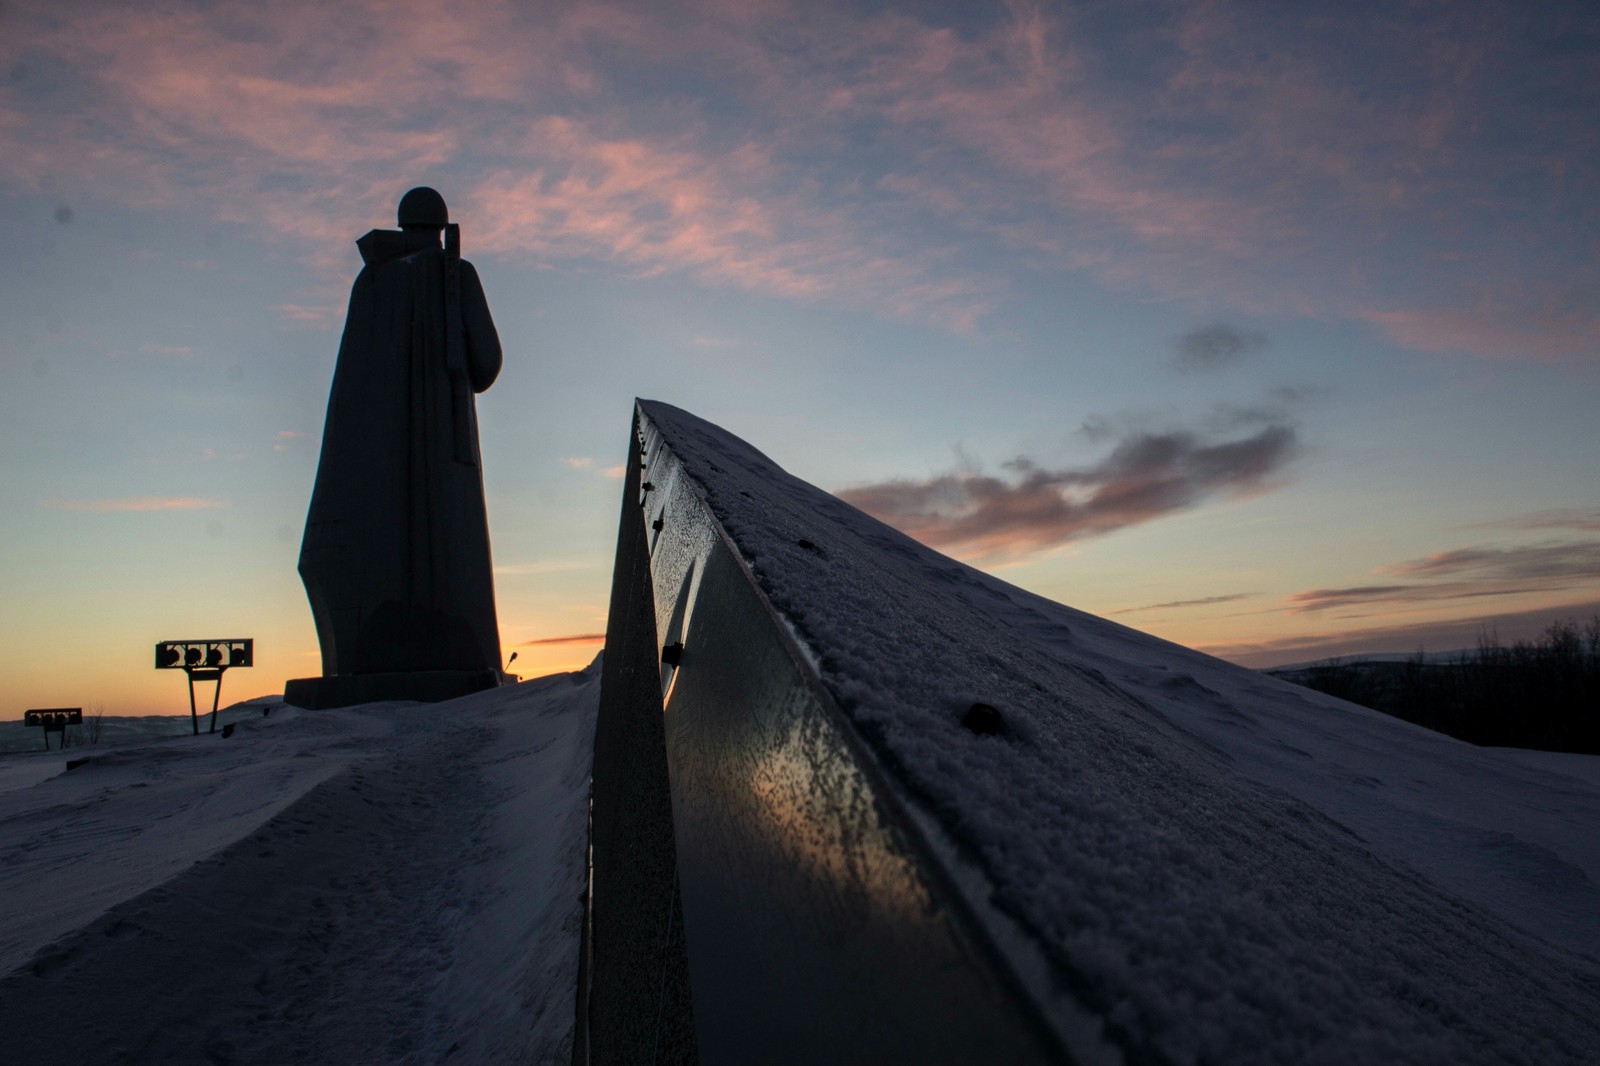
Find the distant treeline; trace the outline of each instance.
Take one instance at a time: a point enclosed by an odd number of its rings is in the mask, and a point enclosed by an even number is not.
[[[1585,624],[1571,621],[1553,623],[1540,638],[1504,646],[1491,634],[1481,635],[1477,650],[1443,660],[1418,654],[1404,661],[1339,660],[1276,673],[1283,678],[1480,745],[1506,746],[1600,754],[1600,615]]]

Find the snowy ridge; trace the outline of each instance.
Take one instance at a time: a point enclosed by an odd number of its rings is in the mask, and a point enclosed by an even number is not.
[[[696,482],[770,601],[816,660],[823,681],[885,770],[911,795],[969,891],[985,894],[1042,953],[1053,973],[1105,1019],[1108,1035],[1133,1062],[1584,1062],[1600,1044],[1600,847],[1600,792],[1589,764],[1476,748],[1225,663],[1025,593],[927,549],[781,470],[761,453],[709,423],[661,403],[639,404]],[[1000,708],[1003,735],[978,737],[960,726],[961,715],[977,700]]]
[[[1065,1026],[1059,1009],[1044,1016],[988,928],[949,879],[949,864],[925,848],[913,815],[817,676],[818,662],[767,600],[695,479],[642,410],[636,424],[638,457],[624,489],[594,773],[592,940],[598,946],[609,922],[611,950],[595,949],[592,975],[611,971],[610,992],[586,993],[598,1061],[639,1062],[691,1013],[694,1051],[702,1062],[923,1063],[1103,1061],[1098,1018],[1080,1014],[1078,1027]],[[666,826],[637,827],[624,842],[622,809],[605,798],[618,782],[654,779],[659,765],[671,797]],[[620,959],[622,915],[670,897],[681,900],[681,922],[641,913],[630,945],[662,947],[659,980],[645,950]],[[672,848],[669,879],[617,892],[618,867],[637,868],[641,853],[664,838]],[[663,1015],[658,988],[670,982],[682,958],[693,1001]],[[666,757],[617,758],[611,737],[623,733]],[[632,1019],[667,1018],[629,1049],[618,1046]],[[650,976],[650,983],[623,996],[618,973]],[[681,955],[660,940],[663,927],[683,929]],[[651,806],[635,797],[626,810]]]
[[[599,668],[549,677],[439,704],[376,704],[325,712],[276,706],[270,716],[240,721],[232,737],[183,737],[89,753],[90,763],[0,795],[0,890],[9,905],[0,929],[0,1015],[5,1062],[394,1063],[560,1061],[570,1058],[587,794]]]

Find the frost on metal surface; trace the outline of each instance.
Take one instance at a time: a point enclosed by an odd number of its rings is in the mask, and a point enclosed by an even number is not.
[[[1058,1049],[1139,1061],[1581,1062],[1600,1041],[1595,825],[1600,793],[1589,780],[1542,773],[1505,754],[1470,748],[1049,602],[939,555],[787,473],[746,443],[680,409],[640,401],[644,481],[640,519],[649,533],[659,649],[683,644],[663,670],[667,742],[697,1021],[705,1010],[695,956],[700,925],[688,864],[723,872],[701,889],[726,914],[784,894],[760,878],[801,868],[818,884],[851,883],[836,905],[889,926],[924,904],[872,888],[900,860],[919,872],[973,956],[993,963],[1003,999],[1038,1011]],[[815,817],[882,810],[883,850],[862,834],[819,832]],[[764,853],[744,867],[685,829],[710,819],[727,839]],[[783,710],[816,694],[839,722]],[[831,778],[844,762],[859,770],[859,784]],[[726,943],[711,950],[721,966],[738,951]],[[730,591],[742,582],[756,592],[744,602]]]
[[[1043,1062],[1063,1060],[1063,1050],[938,865],[930,861],[894,791],[884,780],[707,505],[702,490],[643,416],[637,423],[640,451],[626,487],[595,765],[593,963],[585,1025],[594,1049],[610,1059],[618,1015],[637,1016],[648,1003],[629,1008],[621,987],[628,972],[673,972],[675,946],[657,938],[661,922],[639,921],[637,934],[619,937],[604,926],[632,922],[653,905],[648,896],[681,892],[682,947],[690,976],[694,1043],[701,1062]],[[671,776],[671,825],[621,828],[637,811],[610,798],[629,768],[651,772],[649,758],[609,754],[638,743],[654,729],[646,714],[665,724],[661,757]],[[634,876],[635,856],[661,846],[670,837],[676,880],[619,894],[611,881]],[[637,683],[649,672],[649,693],[621,676],[627,662]]]

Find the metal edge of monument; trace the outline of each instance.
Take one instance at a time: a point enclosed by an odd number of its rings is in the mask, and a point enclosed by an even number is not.
[[[930,846],[905,798],[879,768],[774,610],[679,458],[640,404],[635,410],[605,652],[592,784],[590,870],[578,999],[577,1063],[624,1062],[646,1053],[660,1061],[813,1063],[820,1062],[1072,1062],[1080,1052],[1046,1019],[1020,975],[1029,965],[1006,951]],[[657,792],[670,792],[670,811],[644,816],[624,801],[653,775]],[[634,857],[639,847],[655,850],[653,880],[640,882]],[[667,994],[683,970],[688,987]]]

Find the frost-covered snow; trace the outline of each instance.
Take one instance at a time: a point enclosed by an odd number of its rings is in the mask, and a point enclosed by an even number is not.
[[[126,1062],[353,1063],[563,1061],[570,1055],[581,904],[586,806],[599,673],[597,664],[581,674],[557,675],[441,704],[377,704],[328,712],[276,706],[268,717],[229,709],[235,735],[178,736],[150,742],[0,756],[0,1061],[31,1064]],[[64,773],[65,760],[86,756],[90,762]]]
[[[1029,594],[932,551],[784,472],[752,447],[688,413],[648,400],[640,405],[696,481],[775,607],[809,650],[826,684],[878,759],[938,827],[931,842],[1045,954],[1076,995],[1107,1020],[1108,1037],[1134,1059],[1181,1062],[1593,1063],[1600,1050],[1600,781],[1595,758],[1481,749],[1197,653]],[[958,723],[975,700],[1000,708],[1005,735],[975,736]]]

